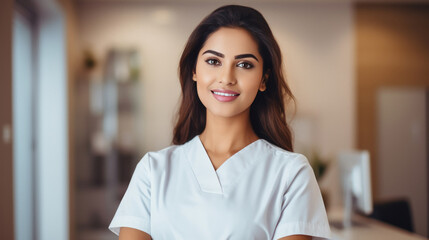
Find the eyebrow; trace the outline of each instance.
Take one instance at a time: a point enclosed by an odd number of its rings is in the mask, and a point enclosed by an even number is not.
[[[249,58],[253,58],[257,61],[259,62],[259,61],[255,55],[251,54],[241,54],[234,57],[236,59]],[[212,50],[208,50],[206,51],[201,55],[207,54],[205,53],[210,53],[219,57],[224,58],[225,56],[225,55],[216,51]]]

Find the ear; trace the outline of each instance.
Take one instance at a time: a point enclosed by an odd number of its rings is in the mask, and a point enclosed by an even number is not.
[[[266,89],[265,79],[262,79],[261,83],[259,87],[259,91],[264,92]]]
[[[193,76],[192,77],[193,81],[197,82],[195,81],[197,81],[196,77],[196,73],[194,72],[193,71]]]
[[[265,73],[262,79],[261,83],[259,87],[259,90],[262,92],[266,90],[266,82],[269,76],[269,72],[268,72],[266,73]]]

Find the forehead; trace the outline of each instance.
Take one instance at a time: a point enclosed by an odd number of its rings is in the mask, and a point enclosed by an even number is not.
[[[226,57],[238,55],[238,54],[251,53],[259,56],[258,45],[251,34],[247,30],[240,28],[231,28],[221,27],[216,31],[211,34],[207,39],[205,43],[200,51],[200,54],[209,49],[217,51],[224,54]]]

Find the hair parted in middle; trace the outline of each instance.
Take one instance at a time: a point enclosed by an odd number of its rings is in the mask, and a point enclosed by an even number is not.
[[[263,75],[265,79],[266,89],[264,92],[259,91],[255,99],[250,108],[250,120],[253,129],[257,136],[277,146],[289,151],[293,151],[292,136],[289,126],[286,121],[285,108],[285,102],[294,99],[283,74],[281,51],[274,37],[268,24],[260,12],[252,8],[238,5],[227,5],[217,9],[210,14],[194,29],[189,38],[182,54],[179,65],[179,76],[182,90],[181,95],[181,104],[178,113],[178,118],[173,134],[173,144],[183,144],[197,135],[201,134],[205,128],[206,122],[206,109],[198,97],[196,85],[192,78],[195,71],[198,55],[205,42],[210,35],[222,27],[233,28],[241,28],[247,30],[252,36],[258,45],[259,52],[263,59]]]

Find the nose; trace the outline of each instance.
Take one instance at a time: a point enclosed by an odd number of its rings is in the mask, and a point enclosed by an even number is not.
[[[221,83],[227,85],[232,85],[236,84],[236,78],[235,74],[234,69],[233,67],[224,67],[222,73],[221,71],[221,75],[219,79],[219,83]]]

